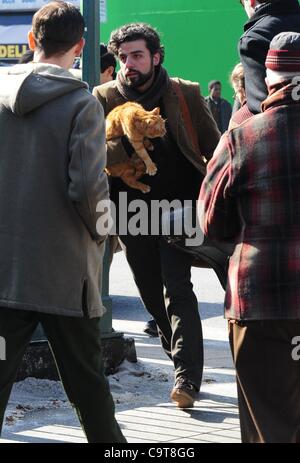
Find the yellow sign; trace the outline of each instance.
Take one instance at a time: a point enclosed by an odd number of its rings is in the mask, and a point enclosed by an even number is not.
[[[11,44],[7,45],[0,45],[0,59],[19,59],[26,52],[28,48],[27,45],[23,44],[24,45],[16,44]]]

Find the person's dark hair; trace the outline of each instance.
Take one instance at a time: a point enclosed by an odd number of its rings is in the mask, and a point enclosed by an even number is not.
[[[32,26],[33,33],[37,48],[43,51],[46,57],[64,53],[70,50],[74,45],[78,43],[83,36],[84,32],[84,20],[78,8],[71,4],[63,1],[53,1],[37,11],[33,17]]]
[[[162,64],[164,60],[164,53],[165,55],[164,47],[160,41],[160,37],[156,30],[149,25],[144,23],[130,23],[132,24],[127,24],[116,30],[111,33],[110,39],[108,45],[108,50],[118,57],[118,51],[121,44],[125,42],[129,42],[137,40],[145,40],[147,48],[148,48],[152,56],[156,53],[160,53],[160,64]]]
[[[101,73],[105,72],[107,68],[108,69],[111,65],[113,67],[115,72],[115,70],[117,65],[116,59],[113,53],[109,52],[106,45],[102,43],[100,45],[100,57],[101,69]],[[113,78],[115,79],[116,74],[114,71]]]
[[[212,80],[214,81],[210,81],[208,85],[209,92],[210,91],[211,91],[215,85],[220,85],[220,86],[222,85],[220,81],[218,80]]]
[[[27,50],[21,57],[18,61],[19,64],[25,64],[30,62],[33,61],[34,53],[34,51],[32,50]]]

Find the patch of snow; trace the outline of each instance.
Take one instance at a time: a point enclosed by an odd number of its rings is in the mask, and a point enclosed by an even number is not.
[[[165,370],[161,368],[151,366],[147,363],[142,362],[132,363],[124,361],[113,375],[108,377],[112,394],[116,405],[121,407],[127,404],[134,406],[139,406],[144,404],[146,399],[147,404],[156,403],[164,400],[168,400],[170,390],[173,383],[173,375],[170,369]],[[4,427],[7,426],[11,427],[15,425],[26,416],[35,412],[51,410],[59,408],[71,408],[62,385],[60,381],[43,380],[29,377],[20,382],[14,384],[9,404],[6,414]]]

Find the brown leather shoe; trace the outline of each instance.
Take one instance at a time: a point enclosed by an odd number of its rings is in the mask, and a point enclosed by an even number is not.
[[[188,379],[181,377],[176,382],[170,396],[172,400],[176,403],[178,408],[189,408],[193,407],[195,401],[198,395],[198,392],[196,388]]]

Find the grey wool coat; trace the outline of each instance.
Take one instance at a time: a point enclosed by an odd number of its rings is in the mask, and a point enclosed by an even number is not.
[[[98,202],[108,198],[107,176],[104,172],[106,161],[104,119],[102,107],[87,90],[87,84],[77,80],[67,71],[55,65],[30,63],[13,67],[0,77],[0,307],[28,310],[60,315],[98,317],[105,311],[100,298],[100,288],[105,232],[98,234],[96,224],[100,214],[96,212]]]

